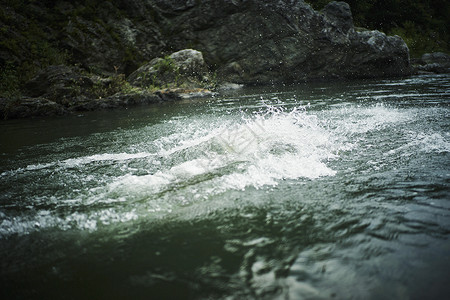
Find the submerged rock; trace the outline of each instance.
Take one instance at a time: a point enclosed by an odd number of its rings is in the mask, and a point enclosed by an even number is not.
[[[433,53],[429,53],[423,54],[421,58],[424,63],[429,64],[437,63],[442,65],[446,65],[450,64],[450,55],[446,54],[442,52],[435,52]]]
[[[239,84],[233,83],[225,82],[221,84],[217,87],[217,90],[222,91],[229,91],[238,90],[244,87],[244,85],[243,84]]]
[[[450,73],[450,55],[440,52],[436,52],[432,53],[427,53],[422,56],[418,63],[415,67],[418,73],[435,73],[439,74],[446,73]]]
[[[85,98],[73,103],[71,107],[71,111],[89,111],[105,109],[110,109],[127,107],[139,105],[144,105],[162,102],[171,100],[167,97],[163,97],[155,93],[143,92],[141,93],[118,93],[113,95],[106,98],[96,99],[91,99]]]
[[[142,91],[141,92],[125,93],[117,93],[105,98],[91,98],[84,96],[80,96],[68,99],[63,103],[58,103],[45,98],[39,97],[33,98],[27,97],[23,97],[16,99],[10,99],[0,98],[0,120],[11,119],[34,117],[51,116],[63,115],[75,112],[84,111],[89,111],[120,108],[141,105],[146,105],[164,102],[180,100],[185,97],[174,91],[159,91],[154,93]]]
[[[216,93],[207,89],[201,88],[187,89],[181,88],[177,88],[172,90],[172,92],[179,96],[179,97],[183,99],[198,98],[211,97],[215,95]]]

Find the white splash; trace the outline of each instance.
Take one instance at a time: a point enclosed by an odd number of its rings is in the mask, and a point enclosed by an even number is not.
[[[173,119],[170,125],[178,127],[172,133],[152,141],[148,149],[159,149],[155,151],[132,153],[106,153],[69,159],[43,164],[35,164],[11,172],[4,176],[14,176],[14,172],[37,172],[48,168],[62,176],[67,173],[82,179],[89,178],[90,182],[96,182],[96,186],[77,187],[71,194],[42,196],[38,201],[75,211],[61,216],[55,212],[47,211],[30,212],[10,218],[5,218],[0,225],[0,235],[8,234],[11,230],[17,233],[25,234],[41,228],[54,227],[64,230],[76,228],[91,231],[105,225],[130,221],[146,217],[150,214],[166,214],[185,206],[231,190],[257,189],[277,185],[283,180],[313,179],[323,176],[333,176],[336,172],[327,166],[328,161],[336,158],[341,145],[320,122],[314,114],[307,113],[305,109],[299,108],[287,111],[279,107],[268,107],[250,116],[246,115],[240,119],[209,120]],[[96,179],[95,169],[89,168],[91,164],[104,165],[109,169],[120,163],[122,174],[106,181]],[[141,173],[136,168],[149,168],[153,168],[151,173],[143,169]],[[132,162],[133,167],[127,165]]]

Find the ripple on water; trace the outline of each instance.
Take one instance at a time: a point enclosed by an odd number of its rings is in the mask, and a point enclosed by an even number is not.
[[[188,293],[213,298],[250,299],[384,299],[439,298],[447,292],[449,216],[449,156],[448,111],[442,89],[433,101],[431,93],[446,81],[440,78],[426,89],[419,88],[429,79],[420,77],[409,80],[391,80],[363,85],[331,86],[314,89],[316,95],[297,101],[297,91],[271,93],[266,96],[256,93],[219,102],[174,104],[164,121],[147,116],[128,129],[116,129],[106,132],[56,140],[50,143],[26,147],[3,161],[0,177],[0,231],[1,277],[13,283],[25,275],[37,282],[32,288],[39,292],[42,285],[58,292],[61,284],[71,292],[79,291],[79,286],[97,286],[96,291],[110,295],[132,291],[138,296],[159,295],[170,292],[181,298]],[[115,288],[103,289],[103,282],[118,282]],[[297,105],[308,101],[312,104],[305,107]]]

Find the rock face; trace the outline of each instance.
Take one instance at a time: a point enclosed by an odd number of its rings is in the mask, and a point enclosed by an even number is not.
[[[26,83],[24,92],[27,96],[34,97],[43,97],[53,101],[61,103],[64,99],[76,97],[88,89],[93,88],[94,82],[88,76],[82,75],[81,71],[77,68],[61,65],[56,66],[50,66],[47,68],[40,71],[36,76]]]
[[[409,54],[405,43],[398,37],[389,37],[377,31],[355,32],[350,8],[345,2],[331,2],[320,12],[315,11],[302,0],[209,0],[197,1],[175,0],[136,0],[86,1],[76,0],[72,1],[32,1],[18,9],[3,8],[4,13],[12,15],[19,20],[23,10],[36,17],[30,27],[44,28],[40,34],[49,41],[54,49],[62,49],[70,54],[70,59],[86,70],[104,74],[122,73],[131,74],[144,62],[184,49],[195,49],[202,52],[207,67],[223,80],[238,83],[254,83],[287,82],[334,78],[352,78],[406,75],[410,73]],[[12,40],[10,49],[0,49],[0,61],[20,61],[27,52],[22,50],[20,55],[14,52],[15,41],[28,39],[17,39],[21,31],[13,28],[18,23],[4,28],[12,28],[8,33]],[[146,67],[150,70],[159,61],[153,61]]]
[[[29,98],[25,97],[11,102],[6,99],[0,98],[0,119],[6,119],[23,118],[41,116],[49,116],[62,115],[67,113],[67,110],[63,106],[44,98]]]
[[[349,5],[343,2],[331,2],[320,12],[315,11],[303,1],[295,1],[244,0],[240,1],[218,0],[197,2],[171,0],[173,1],[155,1],[156,6],[160,9],[171,12],[160,23],[161,30],[168,31],[174,48],[180,48],[189,43],[194,44],[194,48],[204,53],[206,63],[223,79],[231,82],[252,84],[257,83],[263,84],[273,82],[292,82],[306,80],[334,78],[355,78],[397,76],[410,74],[409,53],[406,45],[400,37],[389,37],[378,31],[355,32]]]

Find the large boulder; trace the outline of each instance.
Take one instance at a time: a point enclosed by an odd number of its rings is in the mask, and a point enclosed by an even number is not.
[[[173,47],[180,48],[187,44],[194,44],[195,48],[203,52],[207,63],[225,80],[240,83],[255,83],[288,82],[304,80],[331,78],[350,78],[398,76],[410,74],[409,50],[400,37],[389,37],[378,31],[357,32],[354,27],[350,7],[346,2],[331,2],[320,12],[315,11],[302,0],[287,1],[251,0],[242,1],[216,0],[197,2],[189,2],[173,0],[169,1],[156,0],[156,6],[165,11],[172,11],[159,23],[162,30],[170,34],[170,42]]]
[[[351,46],[348,54],[346,58],[346,62],[342,67],[342,75],[347,78],[359,78],[386,77],[410,75],[412,71],[410,65],[408,48],[404,41],[398,36],[387,36],[383,33],[378,31],[363,31],[365,32],[355,33],[351,41]]]
[[[173,61],[180,74],[188,76],[192,76],[200,78],[206,74],[208,70],[203,57],[203,54],[199,51],[191,49],[186,49],[173,53],[169,56]]]
[[[128,77],[128,81],[133,85],[141,87],[151,87],[158,89],[165,87],[170,87],[174,88],[178,87],[193,88],[198,88],[203,86],[204,82],[208,80],[207,74],[208,70],[201,52],[191,49],[183,49],[163,58],[155,58],[148,63],[142,66]]]

